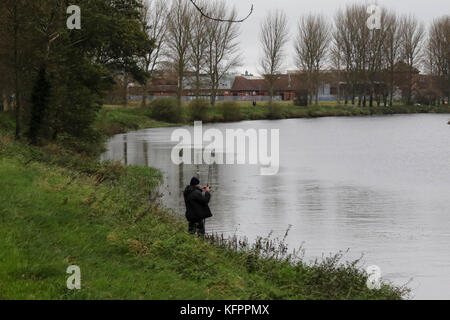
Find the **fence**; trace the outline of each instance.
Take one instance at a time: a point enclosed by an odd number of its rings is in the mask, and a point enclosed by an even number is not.
[[[269,101],[269,96],[217,96],[216,99],[217,102],[226,101],[248,101],[265,102]],[[332,95],[319,95],[319,101],[336,101],[338,96]],[[173,97],[175,96],[148,96],[146,100],[150,102],[156,99]],[[142,101],[142,96],[136,95],[128,96],[128,101]],[[183,96],[181,101],[188,102],[193,100],[197,98],[194,96]],[[272,101],[283,101],[281,96],[274,96]],[[210,96],[199,96],[198,99],[210,100]],[[315,98],[312,99],[315,100]]]
[[[269,96],[217,96],[216,99],[217,102],[226,101],[255,101],[260,102],[269,101]],[[143,96],[133,95],[128,96],[128,101],[141,101]],[[173,97],[175,96],[148,96],[146,101],[152,101],[156,99]],[[198,97],[192,96],[183,96],[182,101],[188,102],[193,100]],[[210,100],[210,96],[199,96],[198,99]],[[281,96],[274,96],[273,99],[275,101],[282,101]]]

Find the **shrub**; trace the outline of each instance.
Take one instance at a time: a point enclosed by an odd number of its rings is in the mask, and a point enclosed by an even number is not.
[[[210,122],[215,123],[224,122],[224,118],[223,118],[222,114],[213,114],[210,119]]]
[[[274,103],[270,104],[269,103],[267,117],[270,119],[281,119],[283,118],[282,113],[281,105]]]
[[[296,96],[293,101],[293,102],[295,106],[304,106],[304,107],[308,106],[308,91],[306,90],[300,90],[296,92]]]
[[[248,118],[248,119],[253,120],[265,120],[265,115],[263,113],[255,111],[253,111],[249,113]]]
[[[182,107],[179,105],[177,100],[173,98],[165,98],[161,99],[157,99],[151,103],[152,112],[151,113],[153,118],[162,121],[174,123],[181,123],[183,120]]]
[[[99,156],[104,151],[104,142],[103,138],[99,132],[91,129],[90,139],[86,138],[79,138],[66,134],[61,134],[57,139],[56,143],[69,150],[81,154],[92,156]]]
[[[0,112],[0,133],[13,133],[15,128],[15,124],[14,115],[12,112]]]
[[[195,99],[189,103],[188,108],[189,119],[192,121],[208,121],[210,118],[210,109],[211,109],[209,101],[202,99]]]
[[[218,107],[219,111],[222,116],[224,121],[229,122],[234,121],[238,121],[242,119],[241,114],[241,110],[239,106],[236,102],[232,101],[225,101],[227,102],[222,102]]]

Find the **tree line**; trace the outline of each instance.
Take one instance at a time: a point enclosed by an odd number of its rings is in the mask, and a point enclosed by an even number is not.
[[[367,24],[370,15],[366,4],[351,4],[340,10],[330,19],[322,15],[314,14],[301,15],[293,38],[294,60],[297,68],[300,87],[306,94],[309,103],[318,102],[318,91],[321,83],[328,81],[338,83],[338,99],[342,99],[345,104],[373,105],[375,101],[379,104],[392,105],[398,87],[402,91],[404,104],[411,104],[418,91],[417,77],[420,72],[427,74],[426,83],[422,85],[420,93],[430,98],[430,103],[440,103],[439,98],[449,97],[449,70],[450,24],[448,15],[435,19],[428,28],[414,16],[403,16],[385,8],[379,8],[379,29],[370,29]],[[207,19],[192,8],[187,0],[154,0],[148,2],[144,25],[153,25],[152,35],[156,40],[158,49],[148,55],[146,62],[152,67],[147,70],[155,75],[163,69],[163,75],[172,72],[178,80],[177,98],[180,102],[187,75],[194,78],[194,94],[199,97],[202,88],[208,87],[212,105],[214,105],[220,81],[227,72],[240,65],[240,57],[238,37],[240,25],[235,23],[224,23]],[[291,45],[289,22],[285,13],[281,9],[267,14],[260,26],[259,39],[261,49],[259,67],[266,80],[271,102],[274,95],[274,87],[285,63],[287,46]],[[208,15],[231,21],[236,19],[237,11],[228,7],[225,1],[204,1],[196,2]],[[147,94],[149,80],[142,91],[144,105]],[[209,81],[204,84],[201,75],[208,75]]]
[[[450,64],[450,16],[446,15],[432,21],[428,30],[414,15],[402,16],[385,8],[379,8],[379,29],[368,28],[369,15],[367,5],[361,4],[351,4],[336,13],[332,21],[320,14],[306,14],[299,19],[294,44],[294,57],[304,91],[310,104],[314,98],[318,102],[318,90],[321,83],[330,80],[338,84],[338,99],[342,98],[345,104],[355,104],[357,99],[359,105],[373,105],[375,99],[378,104],[392,105],[397,86],[401,90],[405,104],[413,104],[413,93],[418,91],[417,76],[421,71],[428,75],[420,93],[429,97],[429,103],[441,103],[440,97],[448,99],[450,92],[449,68]],[[289,31],[287,27],[288,22],[285,14],[281,10],[267,16],[261,30],[261,41],[263,48],[262,68],[273,93],[272,81],[280,71],[281,62],[284,57],[284,49],[288,42]]]

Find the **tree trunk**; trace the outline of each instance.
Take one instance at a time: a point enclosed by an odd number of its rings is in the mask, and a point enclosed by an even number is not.
[[[21,108],[20,97],[18,81],[16,81],[15,87],[16,85],[15,104],[15,118],[16,122],[15,139],[18,140],[20,139],[21,133]]]
[[[217,89],[215,87],[215,85],[213,89],[212,87],[210,100],[211,102],[211,106],[214,107],[216,102],[217,93]]]
[[[406,101],[407,105],[411,105],[412,91],[412,66],[410,66],[409,69],[410,69],[408,75],[408,84],[407,93],[407,97]]]
[[[341,105],[341,89],[339,84],[338,84],[337,93],[337,101],[338,105]],[[337,82],[339,83],[339,81]]]
[[[269,105],[272,105],[273,103],[274,89],[274,85],[273,81],[270,82],[269,93]]]
[[[16,123],[15,138],[16,140],[20,139],[21,131],[21,109],[20,96],[19,73],[18,49],[19,31],[19,24],[17,2],[15,2],[14,7],[14,66],[14,75],[15,97],[15,113]]]
[[[147,87],[148,81],[146,80],[142,86],[143,90],[142,91],[142,104],[141,102],[142,107],[145,107],[147,103]]]
[[[183,76],[184,75],[180,74],[178,76],[178,81],[177,96],[177,100],[179,105],[183,104],[182,103],[183,85]]]
[[[6,101],[7,111],[11,111],[13,109],[12,102],[11,94],[7,94],[6,99]]]
[[[195,95],[197,100],[200,96],[200,75],[198,71],[196,74],[196,90]]]
[[[122,96],[123,102],[123,106],[126,107],[127,107],[128,101],[128,77],[125,73],[124,75],[123,84],[123,98]]]
[[[395,91],[394,86],[394,68],[392,64],[391,68],[391,72],[390,85],[390,100],[389,102],[391,108],[393,103],[394,89]]]
[[[4,102],[4,96],[3,91],[0,91],[0,112],[4,112],[5,111]]]

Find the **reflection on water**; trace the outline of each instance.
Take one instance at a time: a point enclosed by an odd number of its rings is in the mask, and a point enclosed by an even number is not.
[[[254,238],[259,235],[264,236],[273,231],[274,236],[283,236],[288,227],[293,225],[287,240],[291,248],[303,245],[308,259],[350,248],[347,259],[359,258],[363,252],[366,265],[379,265],[384,277],[401,285],[414,278],[411,285],[417,298],[450,298],[450,129],[447,115],[414,115],[386,117],[302,119],[275,121],[260,121],[204,126],[205,130],[211,127],[222,129],[280,129],[280,173],[275,176],[260,176],[258,166],[242,165],[174,165],[171,160],[171,149],[176,144],[169,141],[173,128],[149,129],[113,137],[108,143],[108,150],[101,158],[120,161],[127,164],[151,166],[161,169],[165,178],[163,189],[165,205],[182,217],[185,213],[182,192],[192,176],[199,175],[202,183],[212,185],[213,195],[211,206],[214,216],[207,223],[207,231]]]

